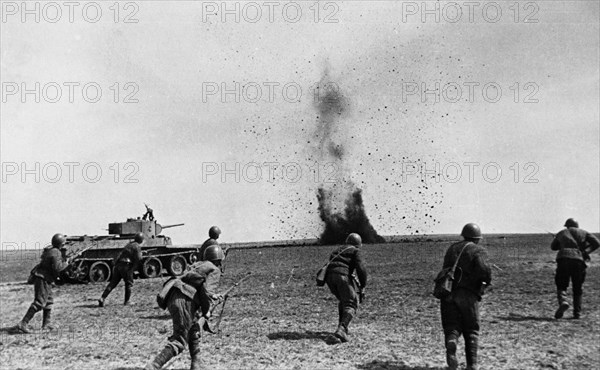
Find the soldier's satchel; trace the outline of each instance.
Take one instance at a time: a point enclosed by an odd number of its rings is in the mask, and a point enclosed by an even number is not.
[[[34,283],[34,279],[35,275],[37,272],[39,265],[38,263],[32,270],[31,270],[27,280],[27,284],[32,284]]]
[[[586,250],[587,244],[588,243],[584,242],[583,245],[579,242],[578,238],[574,235],[571,229],[568,229],[572,240],[577,246],[579,250],[581,253],[583,260],[586,265],[591,262],[591,259],[589,254]]]
[[[457,265],[464,250],[471,243],[467,243],[461,250],[453,266],[446,268],[442,269],[434,280],[433,296],[438,299],[443,299],[449,296],[452,291],[453,282],[456,269]]]
[[[321,268],[317,271],[316,278],[316,285],[319,286],[324,286],[325,284],[325,280],[328,266],[333,260],[339,256],[344,252],[353,247],[348,247],[339,252],[335,257],[330,260]]]
[[[316,276],[316,282],[317,286],[323,286],[325,285],[325,281],[328,264],[319,269]]]

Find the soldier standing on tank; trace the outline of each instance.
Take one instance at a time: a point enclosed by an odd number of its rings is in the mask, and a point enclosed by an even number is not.
[[[137,268],[142,257],[142,252],[140,246],[144,240],[144,235],[140,233],[135,234],[134,241],[127,244],[117,258],[116,263],[113,269],[111,278],[109,283],[106,287],[101,297],[98,301],[99,307],[104,307],[105,300],[114,288],[118,285],[121,280],[124,280],[125,284],[125,290],[124,305],[130,304],[131,291],[134,281],[134,272]]]
[[[487,252],[483,247],[478,245],[482,238],[480,227],[472,222],[463,227],[461,234],[464,240],[450,246],[446,252],[442,268],[452,267],[459,257],[451,294],[441,301],[441,317],[445,338],[446,355],[448,367],[453,370],[458,368],[458,361],[456,355],[457,343],[461,334],[464,336],[467,370],[477,370],[477,357],[480,318],[479,311],[479,302],[482,298],[485,286],[489,285],[491,281],[491,269],[487,262]]]
[[[191,370],[200,370],[200,326],[196,320],[200,313],[208,321],[211,307],[219,303],[224,297],[216,293],[221,275],[222,262],[225,257],[219,245],[213,245],[206,248],[203,261],[193,264],[190,271],[175,281],[164,296],[168,297],[166,305],[171,315],[173,324],[173,332],[164,348],[153,360],[146,365],[145,370],[157,370],[162,368],[170,359],[180,354],[188,344],[191,357]]]
[[[204,261],[204,255],[207,248],[212,245],[218,245],[218,241],[217,240],[222,232],[218,226],[212,226],[209,230],[209,238],[203,243],[198,252],[199,257],[201,261]],[[226,255],[226,250],[225,253]]]
[[[586,260],[589,261],[589,253],[591,253],[600,247],[600,241],[593,235],[584,230],[579,228],[579,223],[572,218],[568,218],[565,223],[566,228],[557,233],[551,244],[551,249],[558,251],[556,258],[557,264],[555,279],[559,307],[555,313],[555,318],[559,319],[563,317],[564,313],[570,306],[567,300],[567,289],[571,280],[572,282],[573,304],[574,308],[573,319],[579,319],[581,314],[582,304],[583,285],[586,274]]]
[[[330,262],[328,266],[325,280],[331,292],[338,300],[338,313],[339,317],[337,329],[333,335],[341,342],[348,342],[348,327],[358,308],[359,298],[355,281],[352,274],[356,271],[360,288],[364,288],[367,282],[367,272],[363,262],[360,247],[362,243],[360,235],[355,233],[350,233],[346,239],[345,244],[335,249],[330,256]]]
[[[142,216],[142,220],[144,220],[144,221],[148,218],[149,221],[153,221],[154,219],[153,211],[148,204],[145,204],[146,210],[147,210],[145,214]]]
[[[43,309],[43,319],[42,330],[53,330],[52,319],[53,294],[52,289],[52,284],[57,278],[61,271],[68,267],[70,262],[69,259],[64,260],[60,249],[66,244],[66,237],[62,234],[56,234],[52,237],[51,246],[45,248],[42,254],[40,263],[32,270],[30,278],[33,282],[34,288],[34,299],[23,319],[12,329],[16,332],[21,333],[32,333],[28,324],[37,312]]]

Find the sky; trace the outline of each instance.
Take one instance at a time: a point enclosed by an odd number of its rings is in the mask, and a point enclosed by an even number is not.
[[[353,181],[362,191],[367,216],[380,235],[458,233],[466,222],[477,222],[485,233],[538,233],[559,231],[567,217],[575,217],[586,231],[600,231],[599,5],[597,1],[519,2],[496,1],[498,8],[480,3],[471,10],[463,3],[440,2],[439,19],[419,2],[368,1],[258,2],[221,2],[157,1],[117,2],[81,3],[71,11],[65,3],[28,2],[28,10],[18,2],[1,2],[0,75],[3,90],[0,111],[0,153],[2,165],[0,229],[3,248],[12,242],[29,248],[47,244],[54,233],[103,235],[108,223],[142,215],[148,202],[161,224],[186,223],[183,227],[168,230],[175,244],[202,243],[210,226],[219,225],[224,243],[318,237],[324,228],[318,215],[317,188],[335,181]],[[348,105],[329,134],[344,150],[343,162],[331,162],[322,152],[317,104],[325,89],[337,89]]]

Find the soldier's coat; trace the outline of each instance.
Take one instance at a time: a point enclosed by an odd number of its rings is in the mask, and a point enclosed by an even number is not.
[[[197,311],[201,309],[202,315],[208,313],[212,304],[214,304],[214,299],[221,275],[221,269],[209,261],[204,261],[193,264],[191,270],[179,279],[172,283],[168,296],[166,305],[171,315],[173,324],[173,332],[169,339],[169,345],[175,349],[176,353],[181,353],[185,348],[190,339],[190,335],[198,336],[200,330],[197,324]]]

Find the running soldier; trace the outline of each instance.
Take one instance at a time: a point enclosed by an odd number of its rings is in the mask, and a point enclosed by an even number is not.
[[[482,298],[485,286],[491,283],[491,270],[486,261],[487,257],[486,250],[477,244],[481,241],[482,235],[479,226],[473,223],[469,223],[462,228],[461,236],[465,239],[450,246],[445,255],[443,268],[448,268],[453,266],[460,254],[457,266],[457,278],[453,283],[452,291],[449,296],[441,300],[441,319],[445,337],[446,356],[449,369],[458,369],[458,361],[456,355],[457,343],[461,334],[464,336],[467,370],[478,370],[477,359],[480,314],[479,316],[479,302]]]
[[[360,247],[362,243],[360,235],[355,233],[350,233],[346,239],[345,244],[335,249],[330,256],[330,262],[328,266],[325,281],[331,292],[338,300],[338,313],[339,317],[337,329],[333,335],[341,342],[348,342],[348,327],[358,308],[359,296],[357,290],[362,289],[366,286],[367,280],[367,271],[363,263]],[[353,275],[356,271],[359,286],[358,287]]]
[[[203,243],[198,252],[199,257],[201,261],[202,261],[206,260],[204,258],[205,252],[208,247],[212,245],[218,245],[218,241],[217,240],[222,232],[218,226],[212,226],[209,230],[209,238]]]
[[[52,237],[51,246],[44,249],[41,258],[41,262],[32,270],[30,278],[33,282],[34,288],[34,300],[23,318],[13,329],[14,332],[21,333],[31,333],[31,328],[27,325],[37,312],[43,310],[43,317],[42,330],[53,330],[52,319],[53,294],[52,289],[52,285],[63,270],[69,266],[69,259],[64,260],[61,251],[66,242],[66,237],[62,234],[56,234]]]
[[[221,275],[222,262],[225,256],[221,248],[217,245],[213,245],[206,248],[204,256],[205,261],[198,262],[191,266],[191,270],[179,279],[173,279],[166,283],[159,295],[164,298],[164,304],[171,314],[173,325],[173,332],[164,348],[153,360],[146,365],[146,370],[159,370],[172,358],[180,354],[188,344],[191,357],[191,370],[200,370],[200,346],[201,330],[198,321],[198,316],[202,315],[205,320],[209,319],[211,307],[217,304],[223,299],[221,295],[216,293]]]
[[[551,249],[559,252],[556,255],[557,266],[555,278],[555,283],[557,287],[557,295],[559,307],[555,313],[555,318],[559,319],[563,317],[564,313],[570,306],[567,300],[567,289],[571,280],[572,282],[573,304],[574,308],[573,315],[573,319],[579,319],[581,314],[582,304],[583,285],[586,274],[586,262],[589,261],[589,253],[591,253],[600,247],[600,241],[593,235],[584,230],[579,228],[579,223],[572,218],[568,218],[565,223],[565,228],[557,234],[551,244]]]
[[[99,307],[104,307],[105,300],[114,288],[119,284],[121,280],[124,280],[125,288],[124,305],[129,305],[132,289],[134,282],[134,272],[137,268],[142,257],[142,253],[140,245],[144,242],[144,235],[141,233],[137,233],[133,239],[135,240],[127,244],[117,258],[116,263],[113,269],[111,278],[109,283],[106,287],[101,297],[98,301]]]

